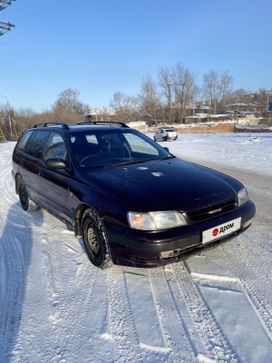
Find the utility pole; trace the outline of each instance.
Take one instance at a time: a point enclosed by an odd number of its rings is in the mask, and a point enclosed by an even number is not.
[[[16,26],[8,22],[4,22],[0,21],[0,36],[4,35],[6,32],[11,30],[11,29]],[[0,11],[4,10],[7,6],[11,5],[13,1],[17,1],[15,0],[0,0]]]
[[[0,21],[0,37],[12,29],[16,25],[10,24],[12,23]],[[7,119],[9,126],[10,132],[10,136],[13,137],[12,122],[12,118],[9,111],[9,106],[7,97],[3,95],[0,95],[0,96],[5,98],[7,101]],[[13,1],[17,1],[15,0],[0,0],[0,11],[4,10],[7,7],[12,4]],[[7,141],[0,124],[0,142],[3,141]]]
[[[4,128],[9,130],[9,138],[13,139],[14,137],[18,137],[18,131],[16,121],[14,117],[14,113],[12,109],[10,107],[8,99],[5,95],[1,95],[0,93],[0,97],[2,97],[6,99],[6,102],[5,111],[2,110],[2,116],[5,112],[5,117],[2,118],[4,124],[6,125],[8,125]],[[0,130],[0,143],[2,138],[1,133],[3,136],[3,130]],[[0,129],[1,127],[1,122],[0,124]]]

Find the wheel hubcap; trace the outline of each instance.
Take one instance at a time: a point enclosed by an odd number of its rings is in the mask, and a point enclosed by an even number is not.
[[[94,228],[90,227],[88,229],[87,236],[87,240],[90,247],[92,251],[96,254],[98,254],[100,250],[100,245],[98,237],[96,232]]]

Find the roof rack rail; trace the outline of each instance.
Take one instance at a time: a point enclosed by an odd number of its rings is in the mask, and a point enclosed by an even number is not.
[[[76,125],[89,125],[87,124],[94,125],[111,125],[111,124],[115,125],[115,124],[125,128],[129,128],[130,127],[126,124],[122,122],[110,121],[86,121],[82,122],[76,123]]]
[[[60,122],[45,122],[47,123],[42,123],[36,124],[32,127],[35,128],[42,127],[57,126],[61,126],[65,129],[69,129],[69,127],[66,123]]]

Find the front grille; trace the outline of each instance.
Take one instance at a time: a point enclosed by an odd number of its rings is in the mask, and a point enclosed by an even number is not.
[[[204,208],[200,209],[190,212],[186,213],[189,218],[191,223],[196,223],[211,219],[211,218],[222,215],[236,208],[237,206],[237,200],[233,199],[232,199],[223,203],[214,205]]]

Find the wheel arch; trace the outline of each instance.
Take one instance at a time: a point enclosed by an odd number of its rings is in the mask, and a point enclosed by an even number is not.
[[[82,217],[84,213],[87,209],[89,209],[93,210],[96,214],[100,215],[99,211],[94,207],[90,205],[86,204],[82,204],[80,205],[79,205],[76,211],[75,224],[75,236],[79,236],[78,237],[82,236]]]

